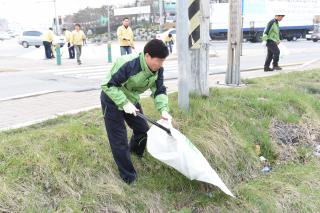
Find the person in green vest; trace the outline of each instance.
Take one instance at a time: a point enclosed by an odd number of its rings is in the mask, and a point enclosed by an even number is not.
[[[279,63],[280,50],[278,46],[280,43],[280,33],[279,22],[283,19],[285,15],[276,15],[275,18],[270,21],[267,26],[264,32],[262,40],[266,41],[266,44],[268,51],[264,66],[264,70],[265,72],[283,69],[279,66],[278,62]],[[270,64],[273,59],[273,68],[270,68]]]
[[[155,107],[161,115],[161,119],[166,120],[170,127],[172,118],[169,113],[168,98],[164,84],[164,70],[162,65],[169,53],[166,45],[161,40],[153,39],[146,44],[144,48],[143,53],[126,55],[122,56],[117,59],[108,73],[106,78],[102,84],[102,90],[100,98],[107,133],[113,156],[121,177],[126,183],[131,184],[136,180],[137,176],[136,172],[131,161],[131,152],[141,158],[145,150],[147,139],[147,133],[149,126],[145,120],[137,116],[137,112],[143,113],[140,103],[140,95],[151,88],[151,96],[154,100]],[[129,145],[128,143],[127,132],[125,122],[133,131]]]

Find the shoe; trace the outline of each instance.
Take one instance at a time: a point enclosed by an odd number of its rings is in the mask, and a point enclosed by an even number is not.
[[[275,70],[269,67],[265,67],[264,70],[264,72],[270,72]]]
[[[282,70],[282,68],[278,66],[274,66],[273,69],[276,70]]]
[[[78,65],[81,65],[82,63],[78,61]]]
[[[128,186],[134,187],[138,184],[137,183],[135,179],[134,181],[133,181],[127,184],[130,185]]]
[[[123,181],[127,184],[131,186],[135,186],[136,185],[137,177],[135,177],[135,178],[130,180],[128,179],[124,179],[122,178]]]
[[[144,154],[139,154],[135,151],[134,150],[130,150],[130,153],[134,155],[140,160],[142,159],[143,155]]]

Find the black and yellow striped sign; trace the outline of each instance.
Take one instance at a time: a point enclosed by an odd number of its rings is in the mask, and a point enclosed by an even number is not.
[[[189,31],[189,39],[188,37],[189,44],[189,48],[192,49],[196,49],[200,48],[200,0],[189,0],[189,2],[188,13],[190,26]]]

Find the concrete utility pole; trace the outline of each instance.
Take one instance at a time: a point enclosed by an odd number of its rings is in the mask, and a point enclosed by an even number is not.
[[[178,101],[180,110],[185,111],[189,111],[189,85],[188,87],[190,76],[190,65],[188,43],[188,5],[188,0],[177,0],[177,40],[178,64],[179,78],[178,82],[179,86],[178,95]]]
[[[199,33],[199,43],[194,41],[193,45],[189,43],[191,54],[191,76],[192,74],[190,90],[195,92],[201,95],[208,96],[209,94],[208,81],[209,59],[209,30],[210,8],[210,0],[189,0],[189,8],[190,30],[189,41],[194,39],[198,36],[195,34]]]
[[[229,3],[229,9],[230,7],[229,15],[229,19],[228,42],[228,60],[226,78],[226,84],[239,85],[240,85],[241,81],[240,76],[240,60],[241,48],[242,26],[242,0],[230,0]]]

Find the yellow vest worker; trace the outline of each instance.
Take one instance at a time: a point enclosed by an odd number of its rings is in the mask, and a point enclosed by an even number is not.
[[[71,43],[72,32],[71,32],[65,28],[62,29],[62,30],[65,37],[66,42],[67,44],[69,55],[69,59],[74,59],[75,57],[75,52],[73,44],[72,46]]]
[[[164,43],[174,42],[174,38],[173,37],[171,34],[167,34],[169,35],[166,35],[164,39]]]
[[[83,31],[82,30],[76,31],[78,30],[74,30],[72,33],[72,35],[70,41],[73,45],[81,45],[82,47],[83,43],[83,40],[87,38],[86,37]]]
[[[67,43],[70,43],[72,34],[69,30],[65,30],[64,35]]]
[[[83,40],[87,38],[86,37],[84,33],[81,29],[80,23],[75,25],[75,29],[72,33],[71,39],[71,43],[72,43],[74,47],[76,52],[76,56],[78,65],[81,65],[82,63],[80,59],[82,52],[82,50]]]
[[[134,38],[132,30],[128,25],[127,29],[124,25],[118,27],[117,32],[118,39],[120,46],[127,46],[134,47],[134,43],[133,42]]]
[[[167,46],[170,53],[172,53],[172,47],[174,43],[174,39],[172,35],[173,34],[169,34],[165,36],[164,41],[164,42]]]
[[[54,57],[53,52],[51,46],[52,48],[52,43],[54,39],[54,34],[52,28],[48,28],[50,29],[42,35],[43,45],[44,46],[46,59],[50,59]]]
[[[48,30],[47,32],[43,34],[43,41],[46,41],[51,43],[52,42],[54,38],[54,34],[52,30]]]
[[[122,24],[122,26],[119,26],[117,30],[117,35],[120,46],[120,49],[121,55],[131,54],[132,53],[132,49],[134,49],[134,36],[132,30],[129,26],[129,20],[128,18],[124,18]]]

